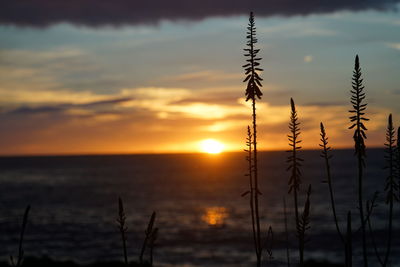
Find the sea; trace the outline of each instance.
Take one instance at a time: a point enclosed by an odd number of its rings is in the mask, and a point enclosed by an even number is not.
[[[23,246],[26,256],[47,257],[57,260],[70,260],[82,264],[100,261],[123,261],[123,254],[121,238],[116,220],[118,216],[118,197],[122,199],[126,216],[128,261],[138,261],[148,222],[153,211],[157,212],[154,226],[159,229],[154,251],[154,266],[254,266],[256,259],[253,245],[249,198],[241,195],[249,189],[245,152],[216,154],[170,154],[6,157],[0,157],[0,261],[7,261],[9,256],[18,254],[18,242],[24,211],[27,205],[31,205]],[[289,153],[281,151],[259,152],[259,186],[261,193],[259,200],[263,244],[271,249],[273,255],[263,252],[263,266],[287,266],[287,247],[292,267],[298,262],[297,237],[295,227],[293,194],[288,194],[288,181],[290,174],[286,160]],[[299,194],[299,210],[303,211],[308,184],[312,186],[310,201],[310,228],[306,231],[305,259],[344,263],[344,248],[334,224],[324,162],[319,151],[306,150],[298,153],[304,159]],[[333,150],[331,162],[332,181],[339,223],[342,232],[346,233],[346,216],[350,210],[352,217],[354,267],[359,265],[361,258],[361,237],[357,190],[357,162],[353,150]],[[382,256],[385,250],[388,236],[389,207],[385,202],[385,182],[388,175],[383,149],[368,149],[367,154],[363,192],[364,203],[372,199],[375,192],[380,192],[371,216],[372,232],[367,231],[370,266],[378,266],[370,237],[374,236],[378,251]],[[390,266],[400,266],[400,204],[395,203]],[[284,200],[286,207],[288,242],[286,241]],[[149,258],[148,249],[145,254],[145,259]],[[267,233],[270,226],[273,235]]]

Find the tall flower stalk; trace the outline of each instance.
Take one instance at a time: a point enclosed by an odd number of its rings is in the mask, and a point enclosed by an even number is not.
[[[336,208],[333,188],[332,181],[330,162],[332,155],[330,155],[331,148],[328,143],[328,137],[326,133],[325,128],[321,121],[320,128],[321,144],[318,145],[322,148],[321,155],[325,162],[327,180],[323,182],[325,182],[328,184],[330,199],[333,218],[335,225],[337,233],[341,241],[344,246],[345,256],[345,266],[348,267],[352,265],[352,259],[351,244],[348,242],[351,242],[351,220],[351,216],[349,212],[348,217],[347,228],[346,233],[342,233],[340,229],[336,211]]]
[[[385,149],[386,153],[385,158],[387,162],[388,175],[386,179],[385,189],[386,193],[386,202],[389,206],[388,238],[385,256],[383,262],[383,266],[387,266],[391,250],[392,236],[393,210],[393,205],[395,200],[398,201],[399,199],[397,193],[398,189],[398,185],[395,179],[395,164],[396,166],[395,159],[396,148],[395,144],[396,140],[395,139],[395,131],[393,126],[392,117],[391,113],[388,118],[388,125],[387,127]]]
[[[385,201],[389,206],[388,233],[387,243],[385,253],[383,256],[380,255],[378,250],[376,241],[373,232],[370,218],[367,218],[367,221],[371,237],[371,239],[375,254],[380,265],[384,267],[388,265],[390,255],[391,251],[392,240],[393,214],[393,209],[394,201],[399,201],[398,192],[399,188],[396,179],[396,156],[397,150],[396,146],[396,142],[395,131],[393,126],[392,117],[391,113],[388,118],[388,123],[386,133],[385,154],[386,164],[385,169],[388,169],[388,175],[385,182],[386,199]],[[371,204],[367,201],[367,211],[370,207],[374,207],[374,203]]]
[[[397,132],[397,136],[396,153],[396,168],[398,184],[400,187],[400,127],[398,127]],[[398,190],[399,192],[398,198],[400,199],[400,190]]]
[[[247,63],[243,67],[245,70],[246,79],[242,82],[247,82],[247,86],[245,91],[246,101],[251,100],[252,102],[252,162],[251,175],[253,188],[251,188],[251,197],[254,209],[252,212],[252,216],[254,216],[254,224],[255,226],[253,231],[255,238],[255,248],[257,260],[257,266],[261,266],[262,247],[261,236],[261,232],[259,210],[259,201],[258,197],[261,193],[258,187],[258,169],[257,146],[257,134],[256,111],[256,100],[261,99],[262,93],[260,89],[262,79],[257,72],[264,71],[259,67],[261,58],[257,57],[257,55],[260,50],[254,47],[257,42],[255,25],[253,12],[251,12],[247,29],[248,29],[246,38],[248,40],[246,44],[247,48],[244,49]]]
[[[326,183],[328,184],[330,196],[332,212],[333,213],[333,217],[337,232],[339,236],[342,243],[345,243],[345,239],[340,229],[337,217],[333,190],[330,167],[330,163],[329,160],[331,159],[332,155],[329,154],[331,148],[328,143],[328,138],[323,124],[321,121],[320,126],[321,134],[320,132],[321,140],[321,144],[319,145],[322,149],[321,156],[324,159],[326,168],[327,178]]]
[[[362,242],[364,267],[368,266],[367,250],[365,224],[366,224],[364,215],[363,200],[363,171],[365,167],[365,163],[364,158],[366,157],[365,148],[365,139],[367,138],[365,132],[367,129],[364,124],[364,121],[370,120],[365,117],[366,103],[364,103],[365,97],[362,75],[358,55],[356,55],[352,80],[351,101],[352,109],[348,111],[353,115],[349,117],[352,124],[348,129],[354,129],[354,133],[353,137],[355,144],[355,154],[357,158],[358,168],[358,202],[362,236]]]
[[[296,229],[299,229],[300,225],[300,221],[298,207],[298,195],[299,187],[301,183],[301,172],[300,167],[302,166],[301,161],[302,163],[303,159],[299,157],[297,152],[302,148],[298,145],[302,142],[299,137],[300,131],[297,113],[293,99],[291,97],[291,111],[289,127],[290,133],[288,136],[289,146],[291,146],[291,150],[287,151],[292,154],[288,157],[287,162],[289,163],[288,170],[291,170],[291,175],[288,183],[289,187],[288,194],[293,193]],[[303,266],[303,245],[299,237],[299,250],[300,266]]]

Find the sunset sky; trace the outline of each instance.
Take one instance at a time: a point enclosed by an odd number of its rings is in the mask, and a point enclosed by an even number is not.
[[[304,1],[284,0],[234,1],[230,0],[212,1],[155,0],[136,3],[132,1],[57,0],[7,1],[0,0],[0,155],[46,154],[197,152],[202,140],[212,138],[222,142],[226,150],[239,151],[245,147],[246,126],[251,123],[251,108],[244,100],[244,60],[245,35],[249,11],[254,10],[264,79],[262,100],[258,104],[259,132],[259,147],[266,150],[287,149],[287,139],[290,96],[296,101],[302,130],[303,148],[319,148],[319,122],[323,120],[333,148],[352,147],[352,134],[349,121],[351,79],[355,55],[359,54],[367,97],[368,135],[367,146],[383,146],[387,116],[392,112],[396,128],[400,123],[400,0],[360,1]]]

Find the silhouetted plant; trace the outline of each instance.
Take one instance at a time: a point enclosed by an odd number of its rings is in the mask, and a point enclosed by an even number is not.
[[[358,201],[362,234],[363,259],[365,267],[369,266],[368,265],[367,254],[367,248],[365,230],[365,221],[363,203],[363,168],[365,167],[365,163],[364,159],[366,155],[365,148],[365,139],[367,138],[365,132],[367,129],[364,124],[364,121],[368,121],[369,119],[365,117],[365,112],[367,104],[362,102],[365,100],[365,96],[362,76],[358,55],[356,55],[354,68],[352,80],[351,101],[353,109],[348,112],[355,114],[349,117],[352,124],[349,129],[355,128],[353,137],[355,144],[355,155],[357,156],[358,166]]]
[[[248,39],[246,45],[249,47],[244,49],[246,52],[245,56],[247,57],[246,62],[248,62],[244,65],[246,77],[244,81],[248,83],[245,91],[246,101],[251,99],[252,103],[252,114],[253,134],[252,132],[253,140],[253,158],[252,156],[253,164],[253,176],[252,174],[254,189],[254,213],[255,227],[256,245],[255,249],[257,260],[257,266],[261,266],[262,247],[261,242],[261,233],[259,211],[259,205],[258,196],[260,192],[258,188],[258,173],[257,150],[256,105],[256,98],[261,99],[262,93],[260,89],[262,79],[257,72],[263,70],[259,67],[261,58],[257,58],[257,54],[261,50],[253,48],[257,42],[255,25],[253,12],[251,11],[249,19],[248,30],[246,38]]]
[[[297,153],[302,147],[298,145],[302,141],[299,139],[300,131],[297,113],[293,99],[291,97],[291,113],[289,126],[290,132],[288,136],[289,146],[291,146],[291,150],[287,151],[291,153],[287,160],[289,164],[287,170],[291,170],[291,175],[288,183],[289,187],[288,194],[293,193],[294,199],[294,206],[296,229],[299,229],[300,221],[298,209],[298,195],[299,187],[301,183],[300,176],[301,178],[301,172],[300,167],[302,166],[301,161],[302,163],[303,159],[299,157]],[[302,245],[299,237],[299,249],[300,265],[303,266],[303,254]]]
[[[140,264],[143,264],[143,257],[147,246],[153,232],[153,228],[156,216],[156,214],[157,213],[153,212],[150,219],[146,230],[145,231],[145,237],[143,242],[139,259]]]
[[[267,233],[265,248],[266,250],[268,259],[273,259],[273,251],[272,253],[273,248],[274,238],[273,234],[273,230],[271,226],[269,226]]]
[[[393,126],[392,117],[391,113],[388,118],[388,124],[386,133],[385,154],[386,164],[385,169],[388,169],[388,175],[386,179],[385,184],[386,197],[385,201],[389,206],[388,230],[388,234],[386,250],[383,258],[381,258],[378,252],[373,234],[370,220],[368,220],[368,224],[376,256],[377,256],[378,260],[383,267],[387,266],[391,250],[392,240],[393,214],[393,207],[394,201],[399,201],[397,193],[398,189],[398,185],[395,179],[396,167],[395,157],[396,151],[396,146],[395,131]]]
[[[290,267],[290,259],[289,242],[289,237],[288,230],[287,219],[286,202],[285,197],[283,198],[284,210],[284,217],[285,235],[286,250],[287,266]]]
[[[336,230],[338,234],[340,239],[344,246],[345,256],[345,266],[349,266],[350,259],[353,255],[349,254],[346,238],[342,233],[340,229],[336,211],[336,207],[335,203],[333,187],[332,182],[332,178],[330,169],[330,160],[333,156],[328,153],[332,150],[328,143],[328,138],[323,124],[321,121],[320,126],[320,131],[321,140],[320,138],[321,144],[318,145],[322,148],[321,157],[324,159],[325,163],[327,176],[327,180],[325,181],[328,185],[330,197],[331,207]]]
[[[249,202],[251,214],[252,227],[255,250],[257,251],[257,239],[255,226],[255,222],[254,201],[254,193],[253,178],[253,174],[252,145],[252,136],[250,126],[247,127],[246,147],[245,152],[247,153],[246,160],[248,163],[248,173],[244,175],[249,177],[249,190],[248,190],[242,194],[242,198],[243,197],[249,194],[250,195]]]
[[[341,233],[337,217],[335,203],[333,190],[331,174],[330,169],[330,163],[329,161],[332,157],[332,155],[329,155],[331,148],[328,144],[328,137],[327,137],[323,123],[321,121],[320,126],[321,134],[320,132],[321,140],[321,144],[318,146],[322,147],[321,157],[323,157],[325,162],[327,177],[326,183],[328,184],[330,196],[332,212],[335,225],[337,232],[342,242],[345,243],[345,241],[342,233]]]
[[[380,265],[383,265],[383,259],[381,258],[377,248],[377,246],[372,228],[372,226],[370,216],[367,216],[366,222],[367,222],[368,227],[370,235],[372,245],[376,256]],[[367,200],[367,211],[369,211],[371,215],[372,213],[373,208],[377,207],[377,205],[375,202],[378,196],[378,192],[375,192],[374,196],[372,201]]]
[[[346,237],[345,244],[346,249],[345,266],[348,267],[352,267],[352,229],[351,212],[349,211],[348,210],[347,219]]]
[[[124,260],[125,264],[128,265],[127,251],[126,246],[126,237],[127,227],[125,226],[126,216],[124,212],[123,202],[122,201],[120,197],[118,200],[119,205],[118,216],[117,220],[116,220],[118,224],[118,228],[121,234],[122,246],[123,246]]]
[[[389,170],[389,174],[386,180],[385,190],[387,194],[386,197],[386,202],[389,206],[389,215],[388,236],[388,240],[386,252],[383,266],[386,266],[388,262],[391,250],[392,236],[393,211],[393,205],[395,200],[398,201],[399,199],[397,193],[398,189],[398,185],[395,179],[395,171],[396,173],[395,166],[396,162],[395,161],[395,141],[396,143],[395,136],[395,131],[393,126],[392,117],[391,113],[388,118],[388,125],[387,129],[386,138],[387,143],[385,143],[386,149],[386,154],[385,159],[386,157],[387,164],[386,168]]]
[[[397,137],[396,154],[396,169],[398,181],[398,186],[400,186],[400,127],[398,127],[397,132]],[[398,197],[400,200],[400,190],[397,191],[399,191],[399,195]]]
[[[305,244],[308,240],[306,238],[306,231],[310,229],[310,201],[311,189],[311,185],[309,185],[307,192],[306,202],[305,203],[303,212],[299,219],[299,223],[297,226],[297,233],[299,240],[299,250],[301,251],[301,255],[305,254],[304,253],[304,250]],[[303,264],[302,260],[301,259],[300,263],[301,267]]]
[[[11,265],[19,267],[22,264],[24,256],[24,251],[22,246],[27,223],[28,221],[28,217],[30,209],[30,205],[28,205],[25,210],[22,223],[20,235],[18,251],[17,262],[15,262],[13,257],[11,254],[10,257]]]
[[[154,250],[156,243],[156,242],[158,235],[158,228],[155,228],[152,232],[149,239],[150,258],[150,266],[153,266],[153,256]]]

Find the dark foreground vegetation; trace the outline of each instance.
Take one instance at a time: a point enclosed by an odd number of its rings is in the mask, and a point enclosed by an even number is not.
[[[392,236],[394,223],[393,218],[394,205],[399,203],[400,163],[400,127],[397,132],[397,140],[392,114],[388,114],[386,134],[386,142],[382,142],[385,146],[386,174],[384,172],[382,181],[377,181],[376,192],[371,196],[366,196],[364,185],[367,151],[366,146],[368,117],[367,112],[366,94],[358,55],[356,55],[354,63],[350,94],[350,124],[347,128],[353,132],[354,152],[357,163],[354,167],[357,171],[356,206],[358,210],[357,214],[351,214],[352,206],[347,209],[347,221],[346,225],[340,225],[337,213],[334,194],[334,179],[331,173],[330,162],[332,158],[328,135],[323,122],[320,123],[321,156],[323,160],[321,166],[326,169],[326,177],[320,180],[328,185],[327,190],[328,200],[331,204],[332,216],[338,237],[343,246],[343,266],[350,267],[362,265],[366,267],[376,261],[381,267],[390,266],[394,263],[391,253],[394,240]],[[259,198],[262,194],[258,186],[257,137],[256,100],[260,100],[263,94],[260,89],[262,86],[260,74],[263,70],[260,66],[261,58],[256,56],[260,50],[255,48],[257,42],[254,15],[250,12],[245,53],[246,59],[244,80],[247,84],[245,91],[246,101],[251,100],[252,104],[252,126],[248,126],[246,142],[246,157],[248,164],[249,190],[241,195],[250,197],[251,224],[253,232],[254,248],[257,261],[257,267],[273,259],[273,233],[271,225],[266,232],[261,233],[260,224],[267,225],[269,224],[260,222],[259,209]],[[291,97],[290,102],[291,107],[288,138],[289,146],[287,162],[290,173],[288,181],[288,193],[293,195],[293,207],[295,223],[294,228],[297,239],[298,266],[329,266],[325,264],[309,262],[305,262],[306,245],[309,240],[307,232],[311,231],[312,223],[310,208],[312,201],[312,184],[307,184],[303,188],[302,166],[304,160],[301,156],[301,136],[300,121],[294,101]],[[371,222],[378,207],[379,191],[384,191],[384,203],[388,208],[379,205],[379,209],[387,210],[387,234],[384,238],[387,244],[383,247],[377,247]],[[285,225],[287,248],[287,266],[290,266],[289,231],[287,225],[285,196],[284,201]],[[359,236],[358,232],[360,232],[361,259],[355,258],[354,238]],[[369,251],[375,254],[372,260]]]
[[[141,266],[145,267],[148,266],[152,266],[148,263],[141,264],[137,263],[130,263],[127,266],[123,261],[96,262],[88,264],[79,264],[72,261],[58,261],[51,259],[47,257],[38,258],[34,257],[26,257],[22,265],[20,266],[31,267],[107,267],[111,267],[133,266],[131,267],[137,266]],[[6,267],[11,266],[6,262],[0,262],[0,267]]]
[[[47,257],[38,258],[34,257],[27,257],[23,262],[22,266],[27,267],[121,267],[125,266],[138,267],[144,267],[151,266],[150,263],[145,263],[141,264],[137,263],[130,263],[127,265],[121,261],[114,261],[96,262],[88,264],[79,264],[72,261],[59,261],[53,260]],[[309,260],[305,262],[305,267],[343,267],[344,265],[330,263],[326,261],[321,261]],[[9,264],[6,262],[0,262],[0,267],[9,267]]]

